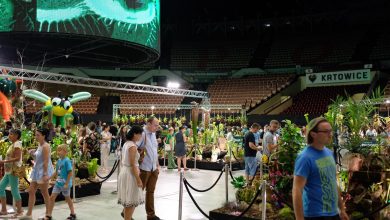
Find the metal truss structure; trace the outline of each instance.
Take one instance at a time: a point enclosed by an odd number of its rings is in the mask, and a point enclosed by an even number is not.
[[[159,86],[155,86],[139,84],[123,82],[103,80],[88,78],[59,74],[40,71],[30,70],[1,66],[0,65],[0,69],[5,69],[8,73],[7,77],[31,81],[59,84],[71,85],[105,89],[114,90],[118,90],[132,92],[148,93],[166,95],[180,96],[196,98],[208,99],[208,92],[180,89],[168,88]]]
[[[170,109],[185,110],[189,110],[195,107],[195,105],[189,104],[181,104],[177,105],[173,104],[113,104],[113,117],[116,117],[118,114],[118,110],[121,109],[135,109],[133,110],[142,109],[156,109],[154,110],[163,109]],[[200,104],[198,107],[201,109],[208,110],[212,109],[213,110],[243,110],[242,105],[232,104]]]

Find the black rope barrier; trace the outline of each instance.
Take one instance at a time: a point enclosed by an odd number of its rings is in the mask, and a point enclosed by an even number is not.
[[[247,208],[239,215],[231,219],[228,220],[237,220],[244,216],[250,209],[252,207],[256,200],[259,195],[260,195],[263,185],[261,185],[261,186],[257,191],[253,199]],[[261,201],[264,202],[266,201]]]
[[[199,211],[207,218],[212,220],[216,220],[212,218],[203,211],[195,200],[189,189],[188,181],[184,178],[183,181],[185,187],[192,201]],[[253,199],[247,208],[239,215],[229,220],[237,220],[244,216],[251,208],[255,202],[258,196],[260,195],[263,185],[261,185],[261,186],[257,191],[254,198]]]
[[[383,205],[379,208],[375,210],[370,213],[367,214],[362,217],[361,217],[356,220],[361,220],[369,217],[384,209],[388,206],[390,205],[390,202],[387,202],[387,203]]]
[[[229,168],[229,173],[232,180],[236,179],[235,178],[233,175],[231,170]]]
[[[232,155],[236,161],[238,161],[237,157],[235,155],[233,149],[232,151]]]
[[[107,178],[106,178],[101,181],[93,181],[88,178],[85,179],[91,183],[102,183],[108,180],[112,175],[116,169],[119,165],[119,163],[114,164],[116,165],[111,171],[108,175]]]
[[[217,184],[221,177],[224,171],[223,169],[220,173],[220,174],[215,183],[210,187],[204,190],[200,190],[195,188],[187,181],[188,186],[192,189],[197,192],[206,192],[212,189]]]
[[[96,176],[97,176],[102,179],[108,179],[109,177],[109,175],[112,171],[112,169],[106,177],[102,177],[96,172],[95,171]],[[115,161],[113,165],[113,169],[116,168],[117,164],[118,162],[119,164],[119,160],[115,160]]]
[[[193,197],[188,187],[189,185],[186,179],[184,177],[183,182],[185,187],[187,191],[187,192],[189,195],[194,204],[201,213],[207,218],[213,220],[214,220],[216,219],[210,218],[210,216],[205,213],[200,207]]]

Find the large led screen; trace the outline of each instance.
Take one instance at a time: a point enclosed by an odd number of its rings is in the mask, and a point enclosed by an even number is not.
[[[11,32],[15,31],[26,32],[57,33],[66,33],[71,34],[100,36],[137,43],[154,49],[159,51],[160,13],[160,9],[159,0],[0,0],[0,32]]]

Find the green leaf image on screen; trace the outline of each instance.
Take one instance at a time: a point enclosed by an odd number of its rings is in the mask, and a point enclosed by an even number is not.
[[[149,47],[159,51],[160,15],[160,0],[36,0],[36,4],[20,3],[23,0],[0,0],[0,12],[1,18],[0,31],[6,32],[14,30],[13,24],[20,18],[25,24],[25,31],[51,32],[75,34],[86,35],[93,35],[106,37],[133,42]],[[14,5],[24,5],[21,7],[31,7],[16,11]],[[26,12],[24,16],[14,16],[22,11]],[[21,31],[20,24],[17,29]]]
[[[4,32],[11,31],[12,31],[12,26],[14,22],[13,16],[14,10],[13,4],[11,0],[0,0],[0,31]]]

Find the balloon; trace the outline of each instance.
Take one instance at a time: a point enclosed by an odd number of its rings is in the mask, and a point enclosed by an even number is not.
[[[16,83],[12,80],[5,79],[1,79],[0,82],[0,91],[6,95],[9,95],[15,92],[16,90]]]

